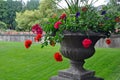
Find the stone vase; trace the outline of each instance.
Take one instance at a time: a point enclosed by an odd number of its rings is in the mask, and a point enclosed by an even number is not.
[[[95,71],[91,71],[84,69],[83,64],[84,66],[85,61],[84,60],[88,58],[89,58],[94,55],[95,51],[95,48],[94,47],[96,42],[102,37],[104,36],[98,33],[90,32],[86,33],[89,35],[82,34],[79,32],[74,33],[74,32],[65,31],[64,33],[64,37],[61,43],[61,46],[60,51],[63,56],[69,59],[70,59],[70,67],[68,69],[64,70],[60,70],[57,76],[54,76],[49,79],[52,80],[104,80],[104,79],[96,77],[95,76]],[[84,48],[83,43],[82,45],[82,41],[86,38],[90,38],[88,39],[92,40],[92,43],[89,48]]]

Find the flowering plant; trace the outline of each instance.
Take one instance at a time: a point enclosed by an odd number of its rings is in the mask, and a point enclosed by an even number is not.
[[[46,33],[45,39],[43,45],[43,46],[48,45],[49,42],[52,43],[60,42],[64,36],[63,33],[63,31],[80,32],[89,36],[90,35],[86,33],[89,31],[91,31],[96,33],[100,33],[106,36],[107,38],[110,37],[111,33],[115,33],[119,32],[119,27],[116,27],[116,25],[120,23],[120,14],[119,16],[118,12],[110,11],[110,7],[106,6],[102,7],[104,8],[100,10],[97,10],[99,9],[93,6],[93,4],[98,0],[91,0],[91,2],[88,0],[65,0],[66,4],[67,2],[68,8],[63,14],[59,16],[54,16],[54,14],[44,26],[44,28],[43,28]]]
[[[64,13],[59,16],[57,16],[54,14],[49,20],[49,21],[42,25],[44,27],[42,28],[37,24],[32,27],[32,31],[38,35],[35,37],[35,41],[40,41],[43,35],[42,36],[43,31],[42,30],[46,31],[45,32],[44,41],[42,43],[42,47],[47,45],[50,44],[51,46],[55,46],[56,43],[61,41],[64,36],[63,32],[66,31],[77,32],[81,32],[81,33],[86,35],[88,36],[90,35],[86,32],[91,31],[96,33],[100,33],[104,35],[108,38],[112,33],[116,33],[119,32],[119,27],[116,27],[116,25],[120,23],[120,15],[116,12],[110,11],[108,6],[104,6],[101,10],[97,10],[99,9],[93,6],[93,4],[98,0],[65,0],[65,1],[69,8],[65,9]],[[92,42],[89,38],[84,40],[83,41],[82,43],[85,48],[88,48],[92,43]],[[111,43],[109,39],[107,39],[106,43],[109,44]],[[61,55],[60,58],[58,61],[61,61]],[[59,56],[58,53],[55,55]],[[56,3],[54,0],[52,1]],[[57,59],[59,58],[55,58]]]

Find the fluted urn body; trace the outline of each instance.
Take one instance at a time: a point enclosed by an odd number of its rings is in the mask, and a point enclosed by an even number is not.
[[[91,57],[95,53],[95,49],[94,47],[96,42],[102,37],[104,36],[98,33],[90,32],[88,32],[88,35],[83,34],[79,32],[73,33],[75,32],[71,32],[67,31],[63,33],[64,35],[64,37],[61,43],[61,46],[60,51],[63,56],[69,59],[70,59],[71,64],[70,67],[71,68],[67,68],[69,69],[59,71],[59,72],[58,76],[55,76],[50,79],[53,80],[103,80],[102,78],[98,78],[94,76],[95,74],[95,72],[93,71],[89,71],[83,68],[83,64],[86,62],[84,60]],[[83,40],[87,38],[89,38],[92,42],[92,44],[87,48],[84,47],[82,43]]]
[[[63,56],[70,59],[70,60],[77,61],[83,60],[88,58],[92,56],[95,52],[95,50],[94,46],[97,41],[101,38],[99,35],[90,35],[89,34],[89,38],[92,42],[92,44],[87,48],[84,47],[82,43],[83,40],[87,38],[88,38],[88,36],[87,35],[83,35],[80,33],[76,34],[78,33],[74,34],[76,33],[72,34],[65,34],[63,39],[61,43],[61,47],[60,50]]]

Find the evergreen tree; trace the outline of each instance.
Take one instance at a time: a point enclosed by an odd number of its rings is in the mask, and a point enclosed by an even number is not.
[[[22,10],[22,2],[20,1],[6,0],[8,1],[0,1],[0,9],[1,7],[0,12],[0,21],[1,21],[7,24],[7,28],[10,29],[15,29],[16,25],[15,19],[16,15],[16,12],[18,12]]]
[[[33,10],[38,9],[39,3],[40,0],[28,0],[26,6],[25,5],[25,10]]]

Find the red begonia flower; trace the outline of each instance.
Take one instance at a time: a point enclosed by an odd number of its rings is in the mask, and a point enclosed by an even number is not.
[[[26,48],[29,48],[31,46],[32,42],[31,40],[25,40],[24,44]]]
[[[86,7],[82,7],[82,11],[85,12],[87,11],[87,8]]]
[[[54,59],[59,62],[63,61],[62,56],[59,52],[56,52],[54,55]]]
[[[34,42],[39,42],[42,37],[42,34],[37,34],[34,39],[36,41]]]
[[[92,41],[91,40],[86,38],[86,39],[83,40],[82,43],[85,48],[88,48],[92,43]]]
[[[115,22],[120,22],[120,18],[118,17],[116,17],[115,20]]]
[[[111,43],[111,42],[110,38],[107,38],[105,42],[106,42],[106,44],[110,45]]]
[[[43,32],[42,28],[38,25],[40,24],[36,24],[32,26],[32,32],[36,34],[42,34]]]
[[[65,19],[66,18],[66,14],[64,12],[60,17],[60,19]]]
[[[57,29],[59,28],[60,24],[61,24],[63,23],[59,21],[54,24],[54,28]]]

